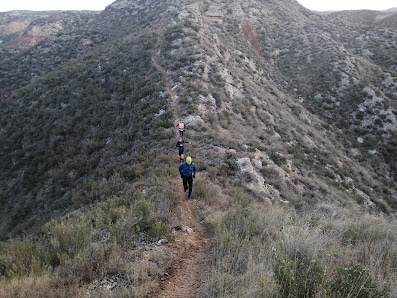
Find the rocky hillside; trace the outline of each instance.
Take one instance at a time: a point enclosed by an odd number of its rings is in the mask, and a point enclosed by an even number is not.
[[[73,24],[37,18],[23,28],[23,18],[5,38],[8,53],[0,62],[0,110],[1,116],[0,145],[0,237],[5,241],[0,244],[0,294],[19,295],[28,289],[34,276],[41,277],[35,293],[51,293],[56,296],[149,296],[159,292],[177,270],[180,252],[173,254],[184,235],[195,232],[183,227],[191,221],[200,226],[200,235],[211,236],[212,250],[202,252],[211,258],[208,277],[195,284],[194,292],[199,297],[294,297],[306,292],[305,297],[346,297],[350,295],[369,297],[388,297],[397,287],[395,268],[396,243],[397,111],[397,33],[396,29],[365,25],[337,14],[320,15],[307,10],[294,0],[205,1],[185,0],[117,0],[99,14],[73,12]],[[199,173],[193,192],[194,202],[181,203],[183,192],[179,191],[178,158],[175,148],[175,124],[181,118],[186,124],[187,154],[192,156]],[[32,23],[59,24],[64,29],[15,54],[10,46],[17,45]]]
[[[100,12],[82,11],[51,11],[41,12],[19,11],[11,11],[9,12],[0,12],[0,58],[4,59],[7,57],[12,56],[36,45],[50,36],[60,33],[68,33],[86,28]]]

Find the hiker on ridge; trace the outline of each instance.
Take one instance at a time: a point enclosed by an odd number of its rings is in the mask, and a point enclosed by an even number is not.
[[[184,161],[184,143],[185,143],[184,141],[182,137],[180,137],[176,145],[177,148],[178,146],[178,149],[181,165]],[[191,144],[191,142],[186,142],[186,143]]]
[[[185,193],[189,188],[188,196],[188,200],[192,199],[191,198],[192,189],[193,185],[193,178],[195,178],[196,174],[196,170],[195,165],[196,164],[192,163],[192,159],[189,155],[186,159],[186,162],[182,163],[179,168],[180,175],[183,180],[183,185]]]
[[[183,137],[184,131],[185,129],[185,125],[183,121],[182,122],[182,118],[179,123],[175,126],[178,127],[179,131],[179,135],[182,139]]]

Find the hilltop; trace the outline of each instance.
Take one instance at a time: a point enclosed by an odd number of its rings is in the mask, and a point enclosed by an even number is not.
[[[354,22],[355,24],[368,26],[389,28],[396,29],[397,27],[397,8],[392,8],[384,11],[366,10],[359,10],[332,12],[331,17],[344,22]]]
[[[195,287],[184,286],[198,297],[265,297],[305,295],[309,297],[344,297],[349,294],[386,297],[396,289],[395,262],[396,225],[397,131],[397,32],[392,22],[395,12],[341,12],[324,15],[309,11],[294,0],[245,1],[143,0],[117,0],[102,12],[6,13],[1,15],[0,106],[1,119],[0,142],[0,218],[0,278],[0,294],[17,295],[28,292],[36,277],[35,297],[51,294],[57,296],[154,296],[162,290],[167,294],[166,282],[182,282],[181,271],[185,264],[193,266],[195,260],[177,259],[194,250],[205,267],[202,274],[189,276]],[[187,125],[186,138],[193,143],[186,148],[199,170],[193,192],[194,200],[187,202],[180,188],[175,126],[181,118]],[[40,37],[27,40],[39,25]]]

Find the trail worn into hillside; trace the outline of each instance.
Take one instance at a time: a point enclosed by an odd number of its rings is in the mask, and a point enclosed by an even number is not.
[[[180,204],[183,214],[190,226],[191,227],[183,226],[181,230],[176,233],[174,241],[171,246],[175,254],[175,262],[166,274],[170,275],[162,281],[158,292],[152,297],[191,297],[209,277],[210,271],[210,253],[211,237],[209,232],[199,219],[194,211],[195,205],[193,201],[186,201],[186,196],[183,192],[181,183],[180,183],[179,191],[181,199]]]
[[[184,193],[182,183],[178,175],[176,182],[180,200],[179,203],[182,213],[183,221],[186,222],[186,226],[182,226],[178,231],[175,231],[174,240],[170,245],[175,256],[175,262],[169,267],[157,290],[151,297],[189,297],[193,296],[204,282],[208,279],[210,272],[210,257],[211,235],[210,231],[198,217],[195,201],[187,201],[187,194]],[[167,90],[171,98],[171,103],[174,110],[174,119],[179,119],[179,115],[177,107],[177,98],[175,93],[172,89],[172,83],[167,73],[159,62],[158,52],[154,52],[152,58],[154,65],[164,76]],[[180,135],[177,132],[176,137]]]
[[[161,72],[165,80],[167,92],[169,93],[171,100],[171,105],[173,106],[174,114],[174,119],[178,119],[179,121],[179,115],[177,107],[177,98],[175,93],[171,85],[171,81],[167,73],[164,68],[163,68],[159,62],[159,57],[157,52],[153,52],[152,59],[153,62],[157,70]]]

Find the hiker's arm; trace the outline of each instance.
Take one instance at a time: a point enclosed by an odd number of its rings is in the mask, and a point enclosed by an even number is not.
[[[182,164],[179,168],[179,170],[181,178],[183,178],[182,171],[183,173],[183,169]]]

